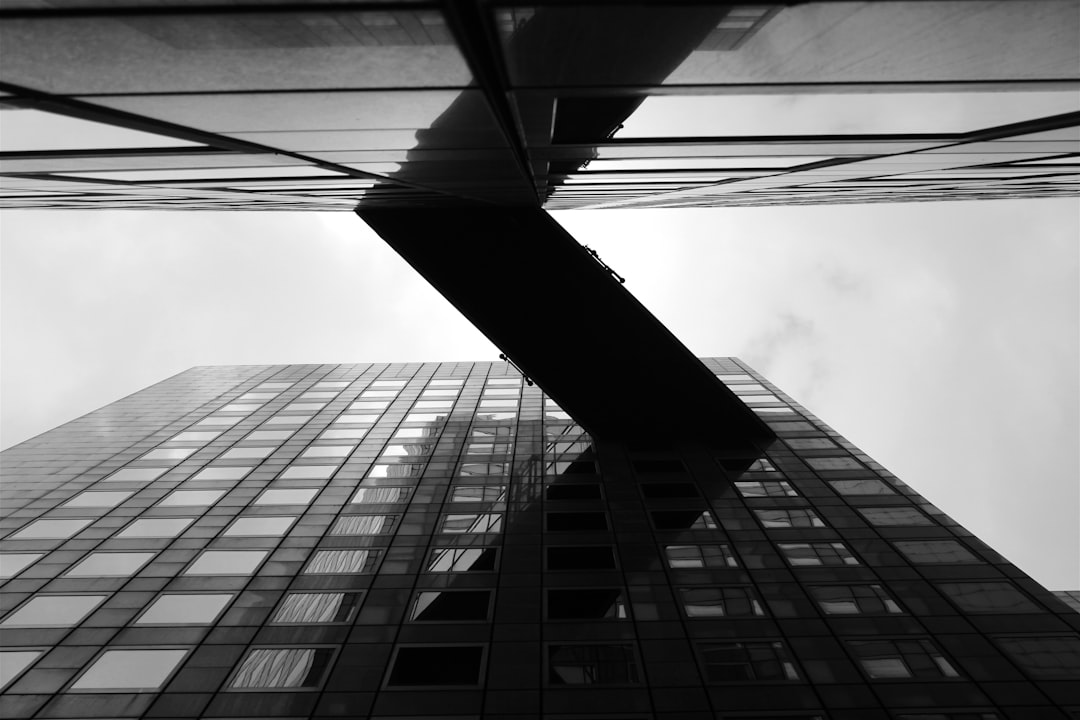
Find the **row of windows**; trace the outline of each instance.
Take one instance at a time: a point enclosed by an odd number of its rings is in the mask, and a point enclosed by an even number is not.
[[[227,689],[295,690],[320,688],[330,669],[336,652],[334,647],[268,647],[249,648],[226,684]],[[188,648],[105,649],[66,689],[70,692],[101,691],[152,691],[163,687],[188,655]],[[628,643],[552,644],[546,646],[547,669],[546,679],[549,686],[634,685],[644,682],[634,645]],[[385,680],[385,687],[481,686],[486,646],[461,644],[457,645],[406,645],[398,647]],[[708,683],[780,682],[800,680],[800,674],[783,641],[697,642],[697,649],[702,671]],[[872,680],[941,680],[961,677],[959,672],[930,640],[919,638],[850,640],[844,644],[867,677]],[[1068,677],[1080,663],[1080,637],[996,637],[996,642],[1025,669],[1041,677]],[[2,652],[8,681],[18,675],[43,653],[36,650]]]
[[[856,566],[862,563],[842,542],[782,542],[775,545],[791,567]],[[65,573],[65,577],[132,576],[154,556],[153,552],[94,551],[90,553]],[[184,573],[241,575],[254,573],[269,551],[237,550],[205,550]],[[914,564],[978,563],[977,557],[955,540],[912,540],[896,541],[892,544]],[[503,531],[503,512],[445,513],[437,529],[441,534],[491,534]],[[329,536],[371,536],[391,533],[400,515],[344,515],[336,519],[329,529]],[[736,562],[727,546],[668,546],[671,567],[691,567],[693,562],[722,563],[731,568]],[[296,516],[238,518],[224,535],[243,537],[281,535],[296,520]],[[604,513],[547,513],[547,530],[577,532],[607,530]],[[122,532],[142,533],[127,537],[146,537],[153,532],[178,532],[194,518],[138,519]],[[1,577],[13,577],[34,563],[42,553],[0,553]],[[658,529],[688,529],[686,513],[658,514],[653,515]],[[709,527],[695,520],[689,527]],[[326,553],[343,551],[316,551],[316,557]],[[699,520],[708,513],[697,513]]]
[[[34,521],[10,536],[11,540],[59,539],[69,538],[87,527],[95,518],[43,518]],[[826,528],[826,523],[810,508],[754,509],[754,513],[764,528]],[[870,523],[877,526],[927,526],[935,523],[915,507],[906,506],[854,508]],[[718,525],[709,511],[689,510],[654,510],[650,514],[656,529],[714,529]],[[134,522],[116,535],[121,538],[142,537],[174,537],[184,530],[193,518],[143,518]],[[602,511],[570,513],[551,511],[548,515],[548,530],[602,530],[607,528],[606,516]],[[504,484],[455,485],[450,488],[449,502],[501,503],[508,499],[508,486]],[[252,502],[252,506],[309,505],[320,492],[320,488],[270,488],[262,491]],[[177,489],[161,499],[155,506],[203,508],[212,506],[226,494],[227,490],[191,490]],[[411,486],[358,487],[347,504],[401,504],[409,498]],[[583,500],[601,498],[601,490],[598,484],[556,484],[545,487],[547,500]],[[642,494],[647,498],[683,498],[694,486],[684,491],[678,484],[642,486]],[[89,492],[75,498],[108,494],[110,498],[89,500],[77,505],[68,502],[64,507],[103,507],[108,500],[118,504],[133,493]],[[238,529],[229,529],[225,535],[250,535]],[[394,473],[397,479],[407,479],[412,476],[405,473]]]

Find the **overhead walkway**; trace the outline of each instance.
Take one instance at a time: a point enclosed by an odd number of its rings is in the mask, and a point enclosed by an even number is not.
[[[526,374],[598,440],[609,439],[651,446],[665,444],[702,443],[724,455],[754,454],[774,439],[774,434],[742,401],[727,388],[595,258],[542,209],[476,206],[442,209],[374,209],[357,211],[360,217],[455,306]]]

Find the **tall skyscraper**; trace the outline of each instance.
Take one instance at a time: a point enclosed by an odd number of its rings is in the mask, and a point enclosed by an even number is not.
[[[196,367],[5,451],[1,559],[3,596],[0,712],[6,718],[480,718],[800,720],[1063,720],[1080,716],[1080,616],[760,376],[734,358],[703,359],[720,398],[733,399],[739,408],[717,405],[731,438],[703,434],[691,402],[686,416],[656,416],[655,383],[679,386],[679,377],[663,376],[622,387],[624,399],[640,410],[628,419],[618,403],[605,411],[577,398],[577,419],[505,363]],[[569,382],[554,372],[548,378],[565,391]]]

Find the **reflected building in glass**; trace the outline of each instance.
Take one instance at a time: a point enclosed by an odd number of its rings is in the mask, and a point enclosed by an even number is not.
[[[1077,192],[1080,52],[1080,9],[1074,0],[729,3],[715,2],[389,2],[253,3],[116,0],[4,0],[0,14],[3,203],[6,207],[343,210],[476,203],[547,208],[738,206],[1063,196]]]
[[[733,444],[702,441],[687,427],[623,440],[597,419],[595,435],[505,362],[204,367],[189,370],[4,452],[4,519],[0,525],[2,714],[6,718],[470,718],[804,720],[1064,720],[1080,714],[1080,616],[743,363],[730,358],[705,358],[701,371],[765,431]],[[625,387],[632,400],[648,408],[649,398]]]

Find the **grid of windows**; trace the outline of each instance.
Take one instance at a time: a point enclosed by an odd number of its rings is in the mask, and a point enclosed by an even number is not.
[[[686,711],[734,718],[769,716],[756,700],[739,706],[737,686],[777,683],[819,708],[809,687],[823,678],[861,670],[864,683],[946,681],[938,685],[964,687],[965,643],[940,644],[896,625],[930,616],[944,626],[970,614],[998,624],[989,644],[971,650],[973,668],[989,653],[1037,681],[1067,679],[1077,652],[1075,634],[1009,625],[1010,618],[1052,617],[1029,584],[1003,580],[994,567],[885,475],[864,477],[873,465],[835,436],[788,438],[755,461],[720,462],[708,475],[693,458],[600,445],[599,452],[573,420],[557,417],[539,389],[502,375],[502,365],[253,368],[186,373],[161,385],[163,393],[178,383],[199,400],[164,413],[153,438],[140,417],[172,395],[136,395],[103,411],[130,413],[128,444],[56,481],[47,500],[30,499],[3,528],[0,561],[6,599],[0,619],[6,642],[0,662],[14,718],[131,716],[109,697],[160,703],[160,717],[270,717],[278,707],[290,717],[372,715],[372,701],[395,706],[387,715],[426,717],[435,703],[453,715],[481,716],[499,692],[542,713],[540,698],[557,708],[559,693],[605,693],[593,713],[576,694],[561,715],[644,717],[639,691],[683,696],[694,683],[721,684],[725,703]],[[856,480],[804,469],[802,452],[839,454],[838,446],[860,460]],[[204,447],[176,466],[141,459],[162,443]],[[201,423],[243,400],[267,403],[238,421],[206,429]],[[270,414],[294,402],[327,402],[322,411],[287,414],[288,428],[267,427]],[[472,412],[484,400],[515,399],[514,418],[499,420]],[[54,694],[58,703],[93,694],[101,702],[41,713]],[[454,402],[454,415],[411,412],[421,402]],[[804,629],[826,623],[840,639],[832,647]],[[944,689],[942,703],[965,708],[969,695]],[[781,715],[802,718],[822,711],[791,708]],[[962,578],[948,574],[956,562],[968,565]]]

